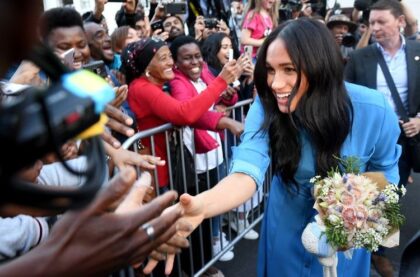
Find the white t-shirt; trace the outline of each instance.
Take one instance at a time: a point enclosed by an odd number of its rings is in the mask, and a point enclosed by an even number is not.
[[[202,154],[196,154],[196,158],[195,162],[196,166],[196,172],[199,174],[215,168],[220,165],[223,161],[223,152],[221,144],[221,139],[219,133],[211,131],[206,131],[210,136],[216,140],[219,146],[216,148],[206,153]],[[183,132],[183,136],[184,144],[191,153],[194,153],[193,148],[193,144],[192,140],[193,130],[189,127],[184,127]],[[199,94],[208,87],[201,79],[198,79],[197,82],[191,81],[194,86]],[[208,109],[213,111],[213,106]]]

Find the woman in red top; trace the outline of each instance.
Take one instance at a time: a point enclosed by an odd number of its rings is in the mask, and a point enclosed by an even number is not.
[[[128,102],[131,109],[135,113],[139,130],[144,130],[161,125],[168,122],[178,125],[188,125],[199,128],[203,126],[196,126],[195,123],[202,116],[212,112],[208,111],[211,106],[217,101],[226,88],[228,84],[236,80],[241,73],[241,68],[237,65],[236,61],[231,61],[223,68],[221,72],[207,88],[205,91],[187,101],[180,102],[169,95],[162,90],[164,84],[175,77],[172,69],[174,64],[170,50],[164,41],[154,38],[147,38],[128,45],[124,51],[122,57],[122,63],[127,79],[129,85],[128,98]],[[165,138],[164,133],[154,136],[156,155],[167,161]],[[169,182],[168,166],[163,166],[158,168],[158,182],[161,189],[168,186]],[[141,141],[145,146],[150,148],[150,139]],[[226,118],[222,117],[219,120],[221,125]]]

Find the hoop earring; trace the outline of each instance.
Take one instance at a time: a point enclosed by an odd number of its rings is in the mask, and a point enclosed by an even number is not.
[[[147,71],[146,70],[145,75],[148,79],[150,77],[150,73],[151,72]]]

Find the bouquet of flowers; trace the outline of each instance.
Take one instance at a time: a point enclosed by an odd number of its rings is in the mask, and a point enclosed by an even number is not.
[[[314,207],[318,212],[315,223],[309,224],[302,236],[302,241],[307,250],[322,257],[334,256],[336,250],[345,250],[353,248],[365,248],[370,251],[376,251],[379,245],[390,247],[398,245],[399,234],[398,232],[405,219],[400,210],[399,197],[405,194],[405,188],[399,188],[395,185],[388,183],[383,174],[378,172],[371,172],[359,174],[357,167],[351,165],[357,164],[357,158],[348,158],[345,162],[347,173],[341,174],[338,169],[330,171],[327,177],[316,176],[310,180],[314,185],[314,194],[315,202]],[[329,247],[329,251],[319,254],[319,247],[312,248],[310,236],[314,237],[318,235],[317,244],[322,237]],[[333,266],[336,260],[326,266]]]

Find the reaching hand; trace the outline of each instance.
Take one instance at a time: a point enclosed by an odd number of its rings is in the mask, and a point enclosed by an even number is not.
[[[197,196],[192,196],[188,194],[183,194],[180,198],[180,202],[175,206],[168,209],[180,207],[183,209],[183,216],[178,220],[177,225],[177,235],[179,236],[186,237],[191,234],[193,230],[197,228],[200,223],[204,220],[205,216],[205,208],[200,200]],[[165,274],[169,275],[173,268],[173,264],[175,260],[175,254],[167,254],[166,259]],[[144,270],[144,274],[150,274],[154,268],[157,264],[159,260],[153,257],[149,257],[149,261]]]
[[[106,125],[112,130],[124,135],[128,137],[132,136],[136,132],[131,128],[127,126],[133,125],[133,119],[131,118],[120,110],[110,105],[107,105],[105,111],[106,115],[110,118]],[[102,135],[103,140],[111,145],[115,148],[119,148],[121,145],[119,141],[115,138],[108,132],[104,132]]]
[[[24,275],[30,267],[32,274],[42,276],[50,275],[61,276],[88,276],[107,275],[122,267],[142,262],[153,249],[170,239],[176,232],[175,223],[182,213],[181,206],[161,215],[162,211],[175,200],[177,196],[176,192],[168,192],[145,205],[133,209],[129,212],[117,213],[111,212],[116,203],[120,202],[133,184],[136,176],[134,169],[125,169],[111,181],[109,185],[93,201],[90,205],[82,209],[69,212],[62,217],[55,225],[47,241],[23,256],[1,267],[0,274],[8,276]],[[140,196],[137,200],[141,200]]]
[[[155,157],[150,155],[142,155],[138,153],[128,150],[120,148],[118,149],[108,149],[108,154],[111,158],[115,166],[120,170],[129,166],[137,166],[144,170],[152,170],[156,168],[156,165],[161,166],[165,165],[165,161],[159,157]]]
[[[122,85],[122,86],[114,88],[115,94],[116,95],[114,99],[110,104],[111,105],[114,107],[119,109],[125,100],[126,100],[128,92],[128,86],[126,85]]]

